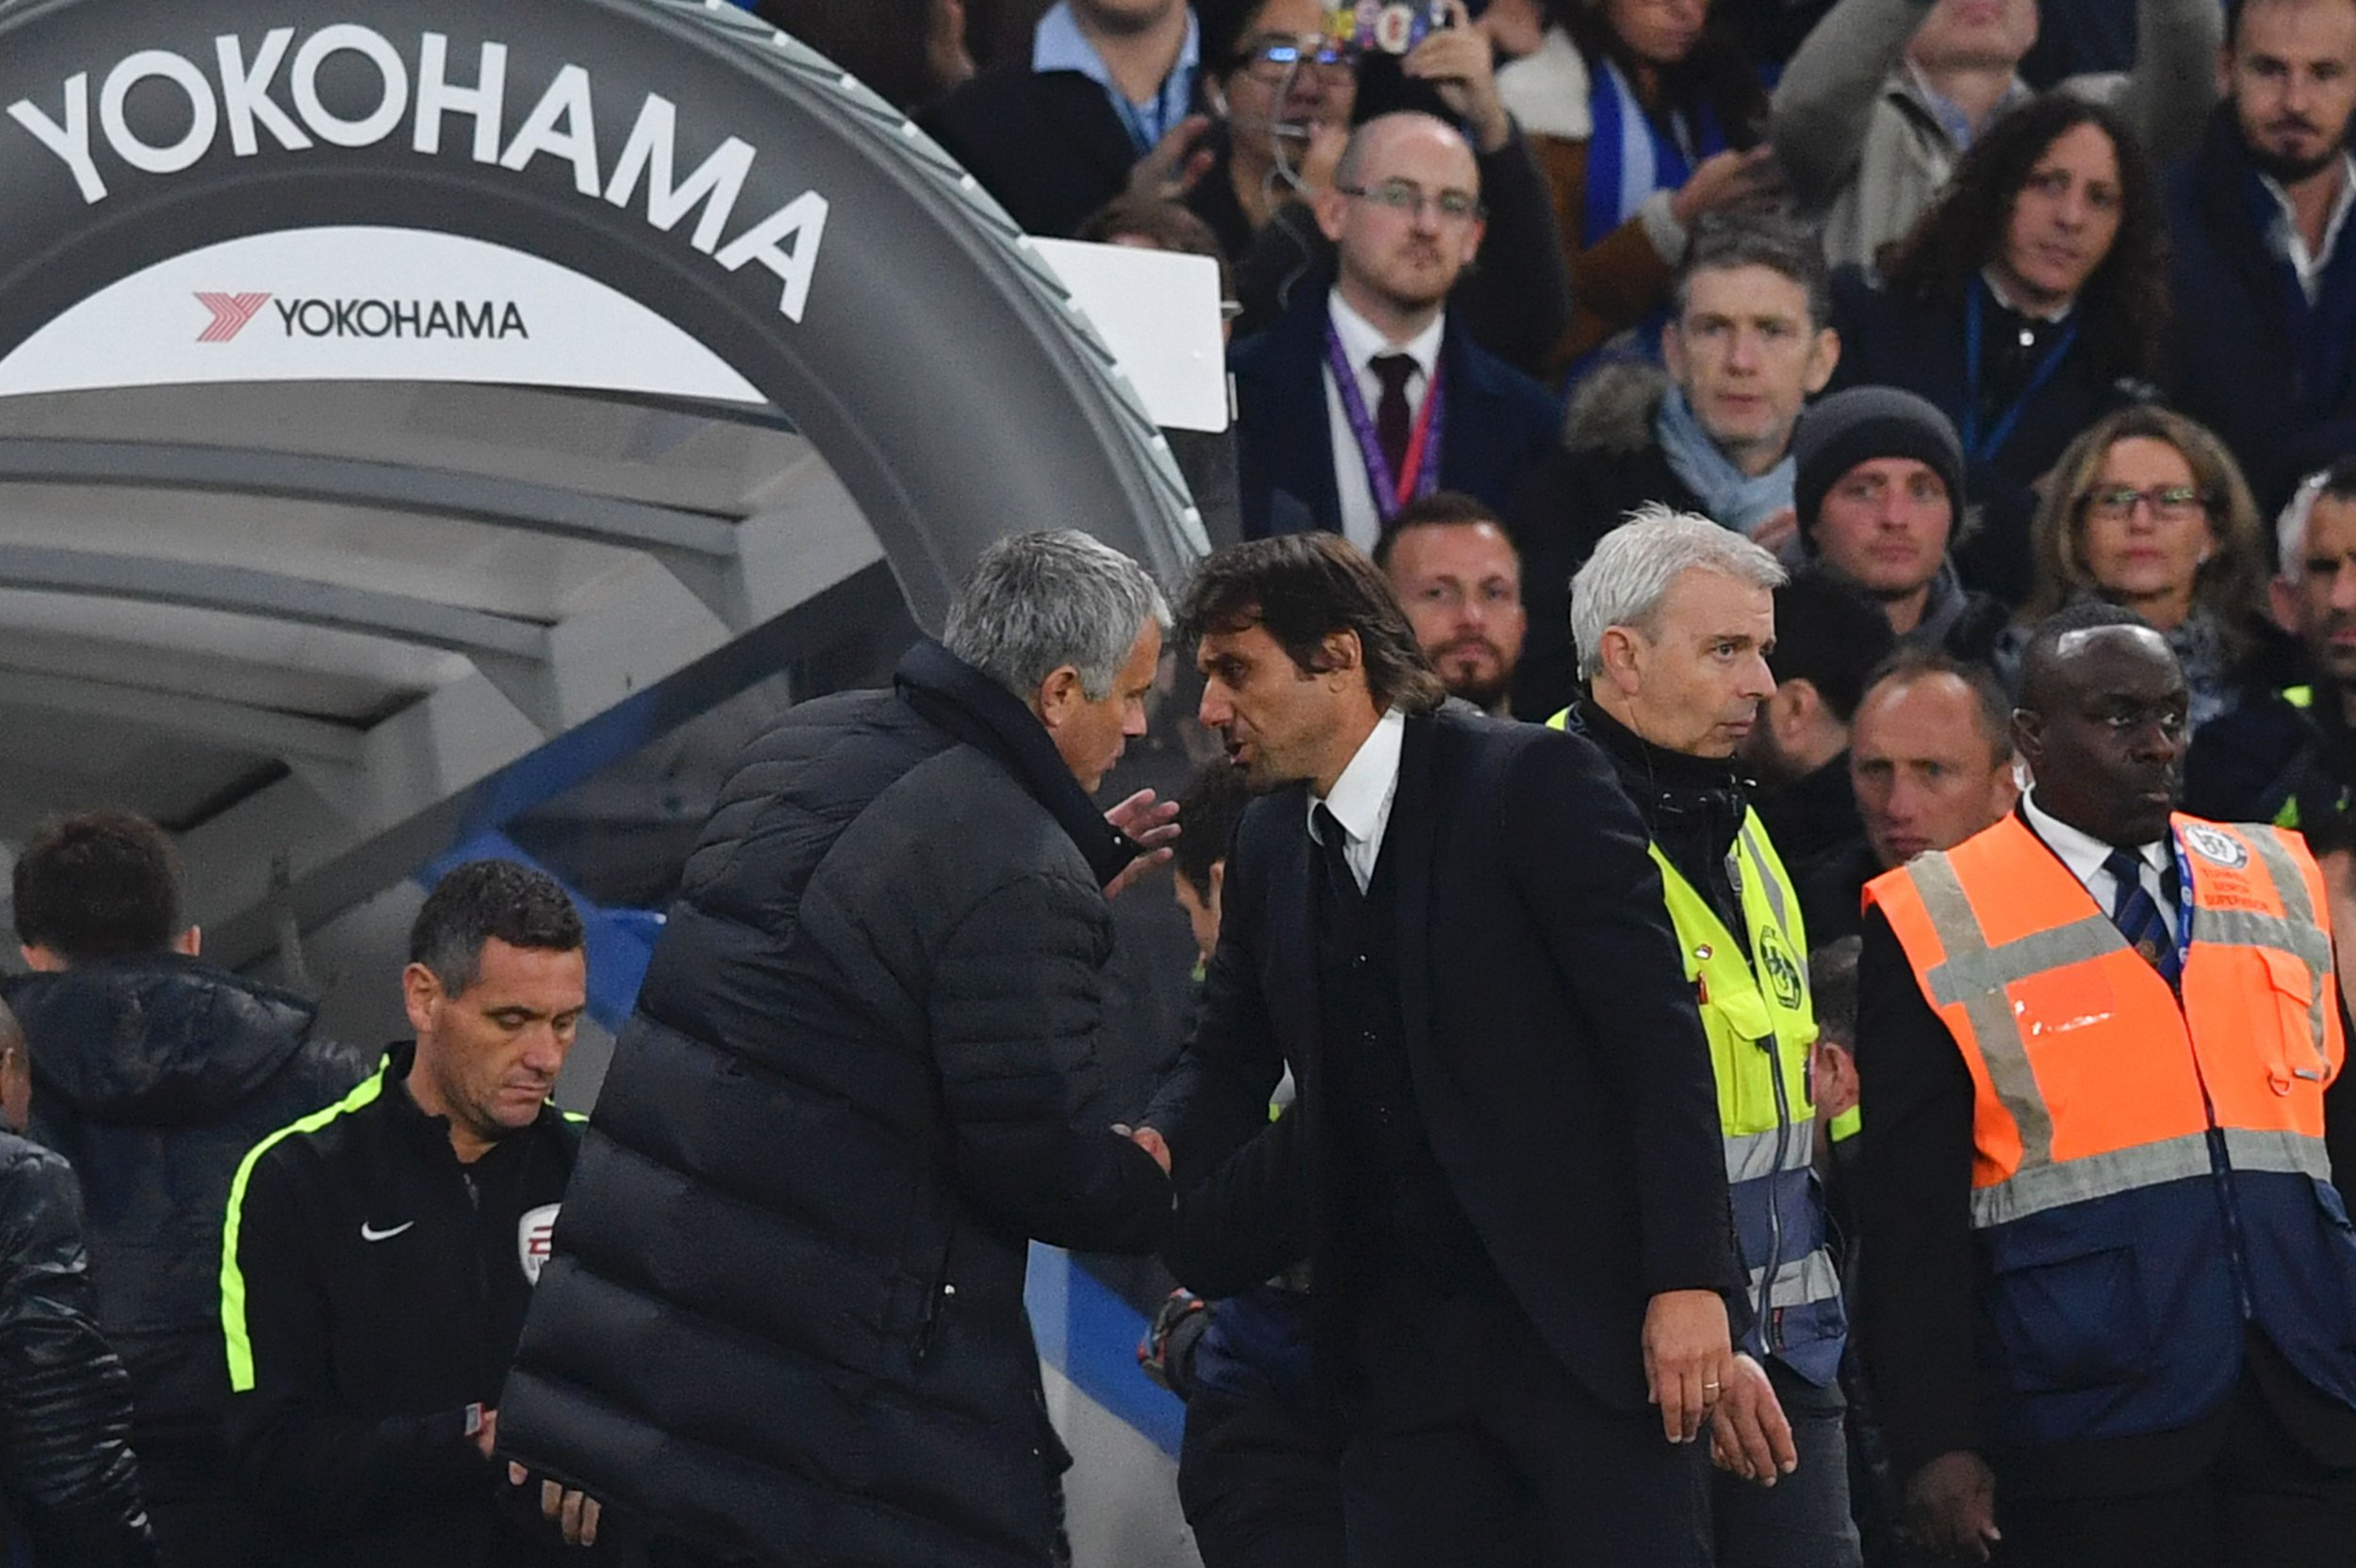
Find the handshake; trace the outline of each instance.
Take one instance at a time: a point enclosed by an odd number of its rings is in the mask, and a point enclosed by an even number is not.
[[[1171,1155],[1166,1140],[1152,1127],[1132,1128],[1124,1124],[1115,1124],[1111,1131],[1129,1139],[1147,1152],[1155,1161],[1167,1177],[1171,1172]]]

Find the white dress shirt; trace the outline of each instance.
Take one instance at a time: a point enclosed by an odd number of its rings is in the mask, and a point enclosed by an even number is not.
[[[1404,344],[1394,344],[1344,300],[1337,288],[1329,294],[1329,315],[1345,356],[1355,370],[1359,390],[1370,420],[1378,418],[1383,384],[1369,366],[1378,355],[1404,352],[1417,367],[1408,380],[1407,396],[1411,421],[1419,417],[1435,372],[1444,335],[1445,311],[1416,337]],[[1352,544],[1371,555],[1381,532],[1382,513],[1376,503],[1364,455],[1349,421],[1330,362],[1323,373],[1343,534]],[[1426,461],[1436,461],[1439,454],[1433,451]]]
[[[1321,803],[1333,815],[1345,833],[1345,858],[1362,892],[1370,885],[1395,800],[1402,753],[1405,715],[1395,708],[1386,712],[1362,744],[1322,802],[1312,796],[1309,805],[1309,830],[1312,841],[1321,844],[1315,809]]]
[[[2352,209],[2356,209],[2356,153],[2343,156],[2341,188],[2327,223],[2320,249],[2310,252],[2287,190],[2269,175],[2259,176],[2281,210],[2280,221],[2272,237],[2292,267],[2311,306],[2318,300],[2324,270],[2333,255]]]
[[[2103,865],[2115,847],[2056,819],[2037,807],[2033,790],[2021,799],[2022,812],[2029,825],[2086,889],[2105,916],[2113,914],[2119,894],[2118,880]],[[2146,890],[2174,928],[2177,915],[2177,904],[2165,893],[2164,874],[2173,868],[2173,849],[2166,839],[2137,846],[2132,851],[2140,861],[2140,879]]]

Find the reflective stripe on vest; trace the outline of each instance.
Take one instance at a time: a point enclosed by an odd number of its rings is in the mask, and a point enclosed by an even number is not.
[[[1867,885],[1866,900],[1888,919],[1923,994],[1952,1034],[1974,1086],[1971,1222],[1978,1236],[1985,1346],[2013,1395],[1999,1419],[2004,1442],[2031,1445],[2130,1435],[2180,1426],[2217,1407],[2237,1378],[2245,1319],[2254,1319],[2311,1381],[2356,1408],[2356,1236],[2329,1181],[2322,1098],[2344,1058],[2322,878],[2298,839],[2266,826],[2217,825],[2178,815],[2171,829],[2192,914],[2180,998],[2128,944],[2074,874],[2015,816],[1947,852],[1923,856]]]
[[[1823,1206],[1813,1180],[1814,1116],[1808,1098],[1808,1056],[1817,1033],[1804,964],[1805,942],[1796,892],[1756,815],[1747,812],[1734,849],[1751,957],[1707,900],[1657,847],[1650,847],[1711,1051],[1729,1185],[1757,1320],[1745,1344],[1756,1353],[1775,1355],[1808,1380],[1827,1385],[1835,1377],[1847,1327]]]

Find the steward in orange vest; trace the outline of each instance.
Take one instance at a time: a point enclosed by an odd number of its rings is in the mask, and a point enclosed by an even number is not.
[[[2214,824],[2173,813],[2184,743],[2184,681],[2164,642],[2126,612],[2097,605],[2058,615],[2032,639],[2016,732],[2039,781],[2019,812],[1944,854],[1927,854],[1867,885],[1859,1052],[1866,1120],[1862,1339],[1918,1528],[1968,1556],[2001,1529],[2004,1563],[2346,1563],[2356,1549],[2356,1245],[2325,1138],[2346,1051],[2322,876],[2297,834],[2265,825]]]

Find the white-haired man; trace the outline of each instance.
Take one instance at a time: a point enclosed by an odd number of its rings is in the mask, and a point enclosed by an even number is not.
[[[1713,1489],[1711,1524],[1720,1562],[1854,1568],[1861,1546],[1849,1512],[1842,1397],[1836,1379],[1847,1330],[1822,1199],[1810,1177],[1815,1140],[1808,1063],[1817,1032],[1807,976],[1808,945],[1797,890],[1752,808],[1737,760],[1775,685],[1767,662],[1775,644],[1775,593],[1787,575],[1767,550],[1705,517],[1650,506],[1604,537],[1573,581],[1571,617],[1586,694],[1552,722],[1585,734],[1604,750],[1651,835],[1651,849],[1710,1048],[1739,1245],[1750,1280],[1752,1316],[1733,1381],[1713,1417],[1713,1457],[1726,1473]]]
[[[1045,1418],[1023,1296],[1028,1239],[1097,1251],[1153,1247],[1171,1210],[1159,1140],[1071,1125],[1071,1087],[1095,1056],[1113,927],[1104,891],[1138,851],[1088,800],[1143,719],[1168,611],[1141,566],[1080,532],[1017,534],[985,551],[961,586],[940,642],[923,642],[899,665],[895,688],[804,702],[746,752],[694,856],[600,1096],[500,1413],[500,1449],[687,1541],[668,1562],[890,1561],[958,1568],[1050,1560],[1058,1445]],[[1140,795],[1113,815],[1168,825]]]

